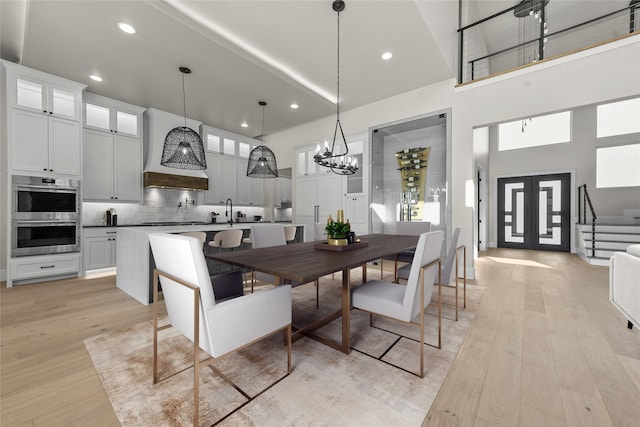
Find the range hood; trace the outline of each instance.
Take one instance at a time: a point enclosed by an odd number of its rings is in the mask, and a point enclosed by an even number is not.
[[[177,126],[185,126],[185,117],[152,108],[148,108],[144,113],[144,153],[145,163],[143,175],[143,187],[154,187],[191,190],[208,190],[208,177],[204,170],[188,170],[165,167],[160,164],[162,156],[164,141],[167,133]],[[187,118],[186,125],[195,131],[199,133],[201,123]]]

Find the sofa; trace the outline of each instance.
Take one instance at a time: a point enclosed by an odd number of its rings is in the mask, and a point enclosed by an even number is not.
[[[635,244],[628,247],[626,252],[617,252],[610,258],[609,267],[609,295],[611,303],[627,318],[629,330],[635,325],[640,325],[640,244]]]

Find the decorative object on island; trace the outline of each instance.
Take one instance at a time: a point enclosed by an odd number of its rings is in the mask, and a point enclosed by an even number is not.
[[[265,106],[268,104],[264,101],[259,101],[259,105],[262,106],[262,127],[260,137],[260,144],[250,152],[246,175],[253,178],[278,178],[278,172],[275,154],[263,144],[264,122],[264,116]]]
[[[345,2],[341,0],[335,0],[332,4],[332,8],[337,14],[337,85],[336,108],[336,123],[334,131],[333,140],[331,146],[326,140],[323,147],[318,143],[316,147],[316,153],[314,157],[315,163],[321,166],[327,167],[333,172],[340,175],[352,175],[358,170],[357,163],[357,159],[348,155],[348,147],[340,121],[340,12],[344,10],[345,6]],[[340,153],[336,153],[336,140],[338,136],[338,128],[340,131],[340,135],[344,144],[344,152]]]
[[[179,67],[179,70],[182,74],[183,104],[184,119],[185,121],[184,126],[179,126],[174,128],[166,135],[160,164],[163,166],[180,169],[197,170],[203,170],[207,168],[204,148],[203,143],[198,133],[186,126],[186,103],[184,83],[184,74],[188,74],[192,71],[186,67]]]
[[[425,197],[425,187],[428,159],[429,159],[430,147],[417,147],[413,148],[407,148],[394,154],[397,159],[402,182],[402,199],[400,217],[401,221],[422,220]]]

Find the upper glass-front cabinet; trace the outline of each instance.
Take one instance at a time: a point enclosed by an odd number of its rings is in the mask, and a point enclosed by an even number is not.
[[[3,64],[7,72],[7,96],[8,106],[32,111],[53,116],[79,121],[83,89],[87,86],[24,67],[3,60]]]
[[[144,108],[124,103],[104,97],[89,93],[85,93],[84,100],[84,126],[114,133],[123,134],[129,136],[140,137],[142,115]]]
[[[201,137],[205,146],[206,151],[213,153],[223,154],[229,156],[244,158],[248,158],[251,150],[260,142],[257,140],[206,125],[201,125]]]

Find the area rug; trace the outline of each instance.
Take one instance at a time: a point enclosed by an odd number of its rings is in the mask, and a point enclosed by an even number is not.
[[[454,321],[453,290],[445,289],[443,298],[442,349],[437,349],[437,293],[428,309],[425,354],[425,378],[420,378],[410,372],[419,372],[419,354],[418,329],[378,317],[371,328],[368,314],[353,310],[351,320],[351,353],[347,355],[308,338],[299,339],[292,346],[293,368],[291,374],[286,375],[286,350],[280,333],[216,362],[200,371],[200,424],[230,426],[400,425],[409,426],[421,424],[442,384],[466,334],[485,290],[471,283],[467,287],[467,308],[460,310],[458,322]],[[125,330],[111,332],[84,340],[86,347],[117,417],[123,426],[192,426],[192,393],[193,369],[189,366],[192,343],[171,328],[159,333],[159,373],[162,380],[157,384],[152,384],[152,321],[135,325]],[[321,280],[320,309],[315,309],[315,289],[312,284],[295,288],[293,292],[294,323],[304,323],[340,307],[340,275],[336,273],[334,281],[329,275]],[[339,319],[319,330],[323,336],[339,340],[341,324]],[[353,270],[352,283],[359,283],[359,270]]]

